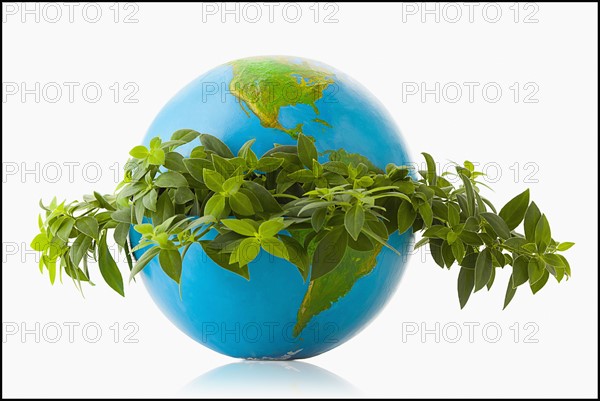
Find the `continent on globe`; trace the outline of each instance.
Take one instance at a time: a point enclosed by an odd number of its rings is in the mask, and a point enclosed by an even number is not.
[[[288,58],[280,57],[256,57],[237,60],[230,63],[233,69],[233,78],[230,83],[229,90],[238,100],[243,111],[249,116],[249,112],[243,107],[244,103],[259,119],[263,127],[281,130],[294,138],[302,131],[303,123],[298,123],[295,127],[287,128],[282,125],[279,118],[281,108],[300,104],[309,105],[318,116],[319,112],[316,102],[321,99],[328,86],[334,83],[334,76],[332,72],[304,60],[295,62]],[[322,119],[316,118],[312,120],[330,128],[330,124]]]

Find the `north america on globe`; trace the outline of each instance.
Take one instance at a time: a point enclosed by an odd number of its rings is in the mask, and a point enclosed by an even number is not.
[[[294,63],[285,58],[250,58],[237,60],[230,63],[233,68],[233,78],[229,85],[229,90],[240,102],[245,113],[254,113],[260,120],[262,125],[267,128],[275,128],[285,132],[296,139],[298,133],[302,132],[303,122],[299,122],[293,127],[284,127],[279,119],[280,110],[284,107],[300,104],[310,106],[316,115],[320,115],[316,102],[321,99],[328,86],[334,83],[334,75],[331,71],[312,65],[305,61]],[[315,116],[312,121],[331,127],[330,123]],[[244,108],[244,104],[249,110]]]

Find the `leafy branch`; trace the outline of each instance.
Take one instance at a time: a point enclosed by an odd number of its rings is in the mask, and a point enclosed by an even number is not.
[[[428,245],[434,260],[442,268],[459,265],[458,292],[460,307],[464,307],[472,293],[493,285],[497,268],[512,267],[503,307],[512,300],[518,287],[527,283],[534,294],[545,285],[551,274],[559,282],[571,276],[570,265],[561,253],[574,244],[554,241],[547,218],[530,199],[529,189],[516,196],[498,211],[480,192],[478,177],[482,176],[470,162],[454,166],[461,185],[456,187],[443,175],[437,175],[433,158],[424,152],[427,170],[415,172],[410,167],[389,164],[382,171],[361,155],[349,154],[342,149],[321,153],[330,159],[322,164],[312,139],[299,133],[297,146],[276,145],[259,158],[252,150],[253,139],[244,144],[236,155],[216,137],[187,129],[175,131],[168,142],[154,137],[148,147],[138,145],[130,151],[131,159],[125,164],[125,177],[111,196],[94,193],[77,202],[40,204],[45,213],[39,219],[40,232],[31,243],[32,248],[42,253],[40,271],[46,269],[53,284],[57,274],[69,276],[81,291],[81,282],[91,282],[88,260],[97,260],[103,281],[124,296],[123,277],[107,246],[110,236],[128,259],[130,281],[156,256],[166,274],[179,285],[185,255],[190,247],[199,244],[213,261],[222,267],[250,280],[248,265],[258,256],[261,249],[296,266],[303,279],[318,282],[349,269],[342,261],[349,252],[377,254],[382,247],[392,248],[387,241],[392,233],[421,232],[422,238],[414,247]],[[132,250],[128,241],[131,224],[143,239]],[[199,143],[186,158],[175,149],[198,139]],[[145,253],[134,263],[133,252],[143,249]],[[218,234],[211,241],[203,238],[213,229]],[[515,231],[522,223],[524,235]]]

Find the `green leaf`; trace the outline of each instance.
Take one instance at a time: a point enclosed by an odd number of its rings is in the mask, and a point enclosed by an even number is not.
[[[106,198],[99,193],[98,192],[94,192],[93,194],[95,198],[98,202],[101,207],[107,210],[112,211],[116,210],[106,199]]]
[[[174,206],[169,195],[168,191],[164,191],[159,197],[157,203],[157,212],[152,214],[152,220],[155,225],[159,225],[166,220],[173,216],[175,212]]]
[[[277,201],[267,189],[261,185],[252,181],[244,181],[243,186],[252,192],[260,202],[261,205],[265,212],[272,213],[277,213],[282,211],[281,207]]]
[[[269,237],[273,237],[281,231],[285,226],[284,219],[280,217],[274,219],[263,222],[260,226],[258,231],[261,237],[261,240]]]
[[[147,159],[149,164],[154,165],[161,165],[165,163],[165,152],[161,149],[152,149],[149,154]]]
[[[56,232],[56,236],[66,242],[68,241],[70,234],[75,223],[74,219],[70,217],[66,217],[68,218],[65,218]]]
[[[56,276],[56,259],[54,258],[49,258],[45,255],[42,255],[42,260],[44,264],[47,268],[49,273],[49,278],[52,285],[54,284]]]
[[[512,276],[509,280],[505,296],[503,309],[505,309],[509,304],[513,298],[516,293],[516,286],[515,288],[512,284],[514,280]]]
[[[309,170],[303,169],[301,169],[287,175],[288,180],[304,183],[312,182],[315,178],[313,172]]]
[[[346,250],[348,235],[343,227],[336,227],[336,228],[326,233],[317,245],[313,255],[311,282],[327,274],[335,269],[340,264]]]
[[[182,267],[182,262],[181,255],[178,250],[161,249],[159,255],[159,261],[163,271],[172,279],[179,284],[181,279]]]
[[[259,253],[260,249],[260,243],[258,239],[254,237],[248,237],[241,241],[236,250],[231,256],[235,255],[235,260],[240,266],[244,266],[251,262],[256,258]]]
[[[138,224],[134,226],[134,230],[139,233],[143,235],[151,234],[154,233],[154,228],[152,224],[147,223],[145,224]]]
[[[477,258],[475,268],[475,292],[476,292],[483,288],[487,284],[491,277],[493,268],[492,265],[492,260],[490,252],[486,247],[484,250],[480,252]]]
[[[494,231],[500,238],[507,239],[510,237],[510,231],[506,223],[502,218],[497,215],[493,213],[487,212],[483,212],[479,214],[490,224],[490,225]]]
[[[504,254],[499,249],[495,248],[490,248],[490,252],[492,255],[492,262],[496,262],[495,266],[496,265],[499,267],[503,267],[506,263],[506,259],[504,258]]]
[[[475,280],[475,273],[473,270],[462,267],[459,273],[458,280],[458,290],[459,302],[462,310],[467,303],[470,296],[473,291]]]
[[[527,210],[524,220],[524,224],[525,238],[530,242],[535,242],[535,233],[538,222],[541,217],[541,213],[534,201],[533,203],[532,201]]]
[[[564,265],[565,273],[567,276],[571,277],[571,269],[569,263],[566,258],[562,255],[557,255],[562,261]]]
[[[545,263],[537,258],[536,257],[529,259],[528,268],[528,273],[529,281],[530,285],[532,285],[542,278],[545,271]]]
[[[467,212],[468,216],[474,216],[475,212],[475,192],[470,179],[465,175],[461,173],[460,178],[462,179],[465,191],[466,197],[467,203],[466,201]]]
[[[229,263],[230,254],[226,253],[222,253],[220,247],[216,246],[213,241],[207,240],[201,240],[200,243],[204,251],[210,258],[214,262],[221,267],[244,278],[244,279],[249,280],[249,270],[247,265],[241,266],[237,263]]]
[[[236,213],[240,215],[247,216],[254,214],[254,209],[251,201],[248,196],[241,192],[237,192],[229,197],[229,203],[232,210]]]
[[[289,257],[286,246],[280,239],[273,237],[265,237],[260,240],[262,249],[269,253],[279,258],[286,259],[286,261]]]
[[[172,140],[176,140],[181,141],[185,143],[189,143],[190,142],[202,134],[194,130],[190,129],[179,129],[172,134],[171,139]]]
[[[122,247],[124,247],[128,238],[130,225],[125,223],[119,223],[115,228],[113,234],[115,242]]]
[[[347,165],[342,162],[338,161],[330,161],[323,164],[323,166],[324,170],[340,175],[344,176],[348,174],[348,169]]]
[[[443,256],[442,247],[443,241],[440,239],[430,239],[429,246],[430,252],[432,256],[437,265],[443,268],[445,267],[445,262]]]
[[[243,182],[243,176],[234,176],[224,181],[224,182],[222,186],[223,191],[230,195],[237,193],[241,186]]]
[[[111,218],[116,221],[119,222],[130,224],[132,223],[132,220],[131,207],[127,207],[125,208],[119,209],[116,211],[111,213]]]
[[[241,157],[247,160],[248,156],[251,153],[255,153],[251,150],[251,146],[255,143],[256,139],[252,138],[244,143],[238,152],[238,157]]]
[[[551,241],[551,230],[546,216],[543,213],[536,226],[535,233],[535,242],[540,253],[544,252]]]
[[[413,208],[412,204],[405,201],[401,201],[397,213],[398,230],[399,234],[406,232],[413,224],[416,217],[416,212]]]
[[[466,231],[475,232],[479,232],[480,228],[479,218],[477,217],[471,216],[466,219],[464,226],[464,230]]]
[[[500,210],[499,215],[506,223],[509,229],[510,230],[514,230],[523,220],[525,216],[526,212],[528,208],[530,195],[528,188],[527,190],[516,196],[511,200]]]
[[[382,221],[376,220],[367,219],[363,228],[363,232],[367,235],[372,239],[378,242],[382,245],[386,247],[398,255],[401,253],[386,242],[389,236],[386,225]]]
[[[84,234],[80,234],[73,243],[69,251],[69,255],[74,266],[79,266],[82,260],[85,256],[90,247],[92,242],[92,238]]]
[[[44,233],[39,233],[41,234],[37,234],[35,238],[31,241],[30,247],[34,250],[39,252],[43,252],[49,244],[50,242],[46,234]]]
[[[479,235],[474,232],[465,230],[464,230],[459,234],[459,238],[466,244],[477,247],[483,245],[483,242]]]
[[[220,174],[226,179],[232,176],[236,168],[233,162],[218,155],[212,154],[211,158],[214,166],[214,170]]]
[[[302,245],[294,238],[290,236],[284,235],[279,235],[278,237],[285,245],[288,256],[288,260],[296,266],[301,274],[304,280],[307,278],[310,266],[310,262],[308,254]]]
[[[124,296],[124,289],[122,276],[115,261],[114,260],[110,252],[106,243],[106,236],[103,235],[98,243],[98,261],[101,274],[107,284],[114,290],[121,295]]]
[[[556,249],[559,251],[565,251],[571,248],[574,244],[573,242],[563,242],[559,244]]]
[[[284,159],[280,158],[270,157],[261,157],[263,158],[259,159],[256,168],[257,170],[265,172],[271,172],[277,170],[283,163]]]
[[[552,254],[544,254],[543,253],[542,258],[545,262],[546,263],[554,267],[565,267],[565,265],[563,261],[559,256],[560,255]]]
[[[437,185],[437,179],[436,166],[434,160],[430,154],[423,152],[422,153],[426,161],[427,167],[427,173],[426,178],[428,183],[433,186]]]
[[[204,215],[211,215],[217,220],[221,218],[225,209],[225,197],[219,194],[214,194],[207,202],[205,206]]]
[[[212,169],[213,167],[212,163],[208,160],[197,158],[191,158],[187,159],[183,159],[183,163],[185,166],[188,173],[196,180],[200,182],[204,183],[204,179],[203,175],[204,169]]]
[[[312,140],[311,140],[303,134],[301,132],[298,136],[298,156],[305,167],[311,169],[313,165],[313,159],[316,160],[318,159],[318,153],[314,144]]]
[[[529,261],[527,257],[523,256],[518,256],[513,262],[513,271],[511,277],[512,281],[512,285],[515,289],[529,280],[528,267]]]
[[[171,188],[188,187],[188,182],[182,174],[175,171],[169,171],[161,174],[156,178],[154,182],[155,186],[163,188]]]
[[[246,236],[254,236],[257,232],[257,223],[252,220],[248,219],[225,219],[220,222],[231,230],[239,234]]]
[[[140,198],[140,200],[137,200],[134,204],[134,211],[137,223],[140,224],[143,222],[143,219],[145,215],[145,205],[144,207],[143,202]]]
[[[161,145],[162,141],[160,137],[155,137],[151,139],[149,145],[151,150],[158,149]]]
[[[451,245],[458,239],[458,234],[457,234],[453,231],[449,231],[446,238],[447,242]]]
[[[204,159],[207,157],[207,153],[205,150],[204,146],[196,146],[190,153],[189,159]]]
[[[96,240],[100,239],[99,238],[99,226],[97,221],[95,217],[89,216],[84,216],[78,218],[75,223],[76,229],[82,233]]]
[[[365,217],[364,211],[361,204],[355,203],[345,214],[344,223],[346,230],[355,241],[357,240],[360,233],[364,225]]]
[[[492,267],[491,276],[486,285],[488,292],[491,288],[495,279],[495,273],[496,269]]]
[[[156,212],[156,208],[158,196],[158,192],[154,188],[148,192],[142,199],[142,202],[145,208],[154,212]]]
[[[141,271],[142,271],[145,266],[157,255],[158,255],[161,250],[158,246],[153,246],[148,248],[138,260],[134,267],[130,272],[129,281],[130,281]]]
[[[441,247],[442,257],[444,261],[444,263],[447,268],[451,268],[455,261],[455,258],[452,251],[451,246],[452,245],[449,245],[447,241],[443,241]]]
[[[356,241],[351,238],[348,239],[348,246],[354,250],[364,252],[368,252],[374,249],[374,243],[370,240],[368,236],[363,233],[361,233]]]
[[[524,245],[528,242],[525,238],[517,237],[512,237],[504,241],[503,245],[510,248],[514,251],[520,251],[523,245]]]
[[[532,243],[527,243],[522,245],[521,244],[521,249],[522,249],[530,253],[536,253],[538,250],[536,244]]]
[[[176,204],[180,204],[181,205],[194,200],[195,196],[194,192],[187,187],[181,187],[176,189],[175,194],[174,200]]]
[[[227,158],[234,158],[234,156],[230,149],[220,140],[212,135],[206,134],[200,134],[200,140],[205,149],[213,152],[222,157]]]
[[[435,225],[425,230],[422,235],[425,237],[434,238],[446,239],[447,236],[451,230],[447,227],[442,225]]]
[[[415,244],[414,249],[418,249],[424,245],[428,244],[429,242],[429,238],[422,238]]]
[[[542,275],[539,280],[532,284],[530,284],[530,288],[533,294],[536,294],[540,289],[544,287],[547,282],[549,277],[549,273],[548,271],[544,269],[542,273]]]
[[[225,180],[221,174],[213,170],[205,169],[203,171],[203,180],[206,186],[212,191],[216,193],[219,193],[223,191],[223,185]]]
[[[455,204],[453,203],[449,203],[448,206],[448,222],[451,226],[455,226],[459,224],[460,222],[460,211],[459,207]]]
[[[362,176],[364,177],[360,177],[358,180],[354,181],[361,187],[367,188],[368,187],[372,185],[373,185],[374,181],[371,177],[367,176]],[[402,194],[397,194],[397,196],[404,195]]]
[[[460,265],[462,262],[466,252],[463,242],[459,239],[458,239],[451,244],[451,248],[453,255]]]
[[[424,202],[426,203],[421,204],[418,209],[421,216],[426,226],[429,227],[432,225],[433,221],[433,212],[431,206],[428,202]]]
[[[139,145],[130,150],[129,154],[133,157],[137,159],[145,159],[148,155],[149,154],[148,150],[145,146]]]
[[[319,232],[323,227],[325,223],[328,210],[326,209],[328,208],[317,208],[313,213],[311,217],[311,225],[313,228],[315,232]]]

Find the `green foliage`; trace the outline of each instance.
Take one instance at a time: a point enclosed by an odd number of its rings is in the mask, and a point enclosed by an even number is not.
[[[87,260],[96,260],[103,280],[119,294],[124,295],[123,277],[107,245],[110,229],[118,247],[128,258],[130,281],[155,257],[168,277],[180,285],[183,262],[187,250],[196,242],[221,267],[250,280],[249,266],[262,251],[290,262],[298,269],[302,280],[311,280],[293,332],[298,335],[313,316],[321,312],[349,291],[357,280],[375,268],[377,255],[384,246],[398,252],[387,243],[393,232],[421,232],[423,237],[414,247],[429,245],[433,259],[441,268],[460,265],[457,288],[460,307],[464,307],[472,293],[493,285],[497,269],[512,266],[503,307],[512,300],[519,286],[528,283],[533,294],[539,291],[552,275],[559,282],[572,275],[568,261],[559,252],[568,250],[574,243],[554,241],[547,218],[530,199],[528,190],[516,196],[497,212],[491,203],[481,195],[477,180],[481,175],[469,161],[455,168],[460,184],[457,188],[443,175],[437,175],[433,157],[423,152],[427,168],[417,180],[409,167],[390,164],[382,171],[361,155],[346,153],[343,149],[323,152],[329,160],[321,162],[313,140],[299,132],[297,146],[276,146],[259,158],[252,150],[253,139],[244,144],[236,155],[217,137],[186,129],[175,132],[169,142],[154,138],[149,147],[137,146],[130,151],[131,159],[125,164],[125,177],[112,195],[102,195],[96,192],[79,202],[40,204],[45,214],[39,218],[39,231],[30,246],[41,253],[40,269],[48,271],[51,283],[64,271],[81,290],[81,282],[91,282]],[[130,225],[143,237],[133,250],[128,245]],[[199,139],[188,158],[177,152],[177,147]],[[134,263],[133,252],[145,248],[145,253]],[[212,229],[217,236],[210,241],[203,238]],[[524,235],[513,231],[523,223]]]

